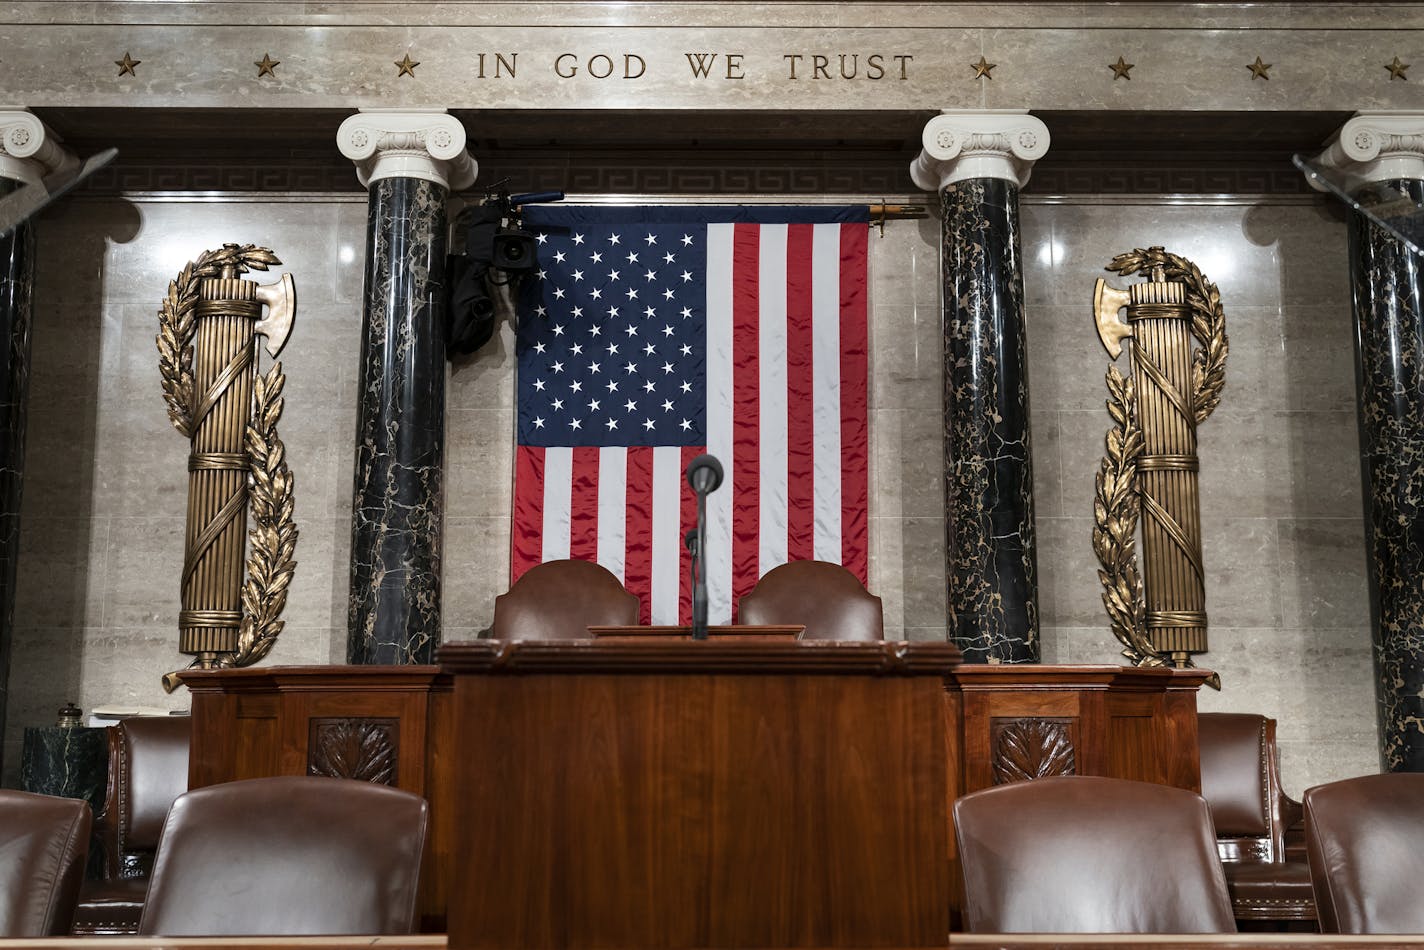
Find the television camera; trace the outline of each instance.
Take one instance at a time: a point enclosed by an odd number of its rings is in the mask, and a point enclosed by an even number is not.
[[[447,354],[472,354],[492,337],[495,325],[495,304],[492,287],[513,284],[536,268],[536,241],[534,235],[523,229],[520,212],[523,205],[559,201],[565,197],[561,190],[510,195],[507,191],[497,186],[488,192],[484,202],[461,216],[467,219],[464,253],[447,256],[448,297]]]

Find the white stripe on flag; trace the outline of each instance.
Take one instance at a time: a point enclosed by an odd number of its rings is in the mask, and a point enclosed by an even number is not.
[[[760,230],[758,287],[759,435],[759,575],[787,561],[788,537],[787,367],[786,362],[787,330],[787,225],[763,225]]]
[[[813,227],[813,340],[814,555],[816,559],[840,564],[842,556],[840,321],[840,224],[818,224]]]
[[[550,447],[545,449],[543,515],[542,535],[543,539],[542,560],[547,561],[569,558],[570,547],[572,491],[572,447]]]
[[[623,447],[601,447],[599,451],[597,561],[623,581],[625,574],[625,541],[627,517],[626,512],[627,449]]]
[[[733,289],[732,260],[735,224],[708,224],[707,238],[706,343],[707,451],[721,461],[725,475],[722,487],[708,496],[706,517],[708,536],[705,548],[708,553],[706,568],[709,597],[709,624],[731,624],[732,558],[732,504],[736,491],[733,451]]]
[[[680,521],[680,495],[683,477],[680,446],[659,446],[653,448],[652,524],[651,528],[652,564],[650,603],[651,624],[678,624],[680,561],[682,535]]]

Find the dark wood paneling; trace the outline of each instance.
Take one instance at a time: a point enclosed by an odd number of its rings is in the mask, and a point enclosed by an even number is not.
[[[462,675],[458,704],[452,676],[433,667],[260,668],[184,674],[193,692],[193,787],[241,778],[306,772],[313,719],[384,718],[398,721],[398,785],[427,796],[432,822],[420,903],[426,928],[443,928],[447,906],[480,923],[483,945],[811,946],[917,944],[934,928],[943,935],[962,899],[948,808],[957,796],[993,785],[996,741],[1016,721],[1049,720],[1069,733],[1078,774],[1119,775],[1199,789],[1195,705],[1204,672],[1029,665],[952,667],[956,653],[948,644],[663,641],[646,638],[556,644],[478,642],[447,646],[446,658]]]
[[[942,677],[956,656],[948,644],[708,643],[674,642],[637,647],[610,642],[605,656],[583,644],[512,644],[502,662],[492,662],[487,648],[446,647],[441,659],[456,670],[456,701],[463,757],[456,765],[456,787],[463,807],[478,815],[503,809],[499,822],[468,821],[456,832],[461,845],[449,918],[452,941],[462,946],[828,947],[941,946],[948,929],[948,845],[943,810],[948,795]]]

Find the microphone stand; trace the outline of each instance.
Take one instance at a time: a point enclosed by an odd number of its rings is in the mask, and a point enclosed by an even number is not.
[[[697,526],[693,537],[691,564],[692,576],[692,640],[705,640],[708,636],[708,594],[704,560],[705,512],[706,492],[697,492]]]
[[[692,606],[692,640],[705,640],[708,636],[708,597],[705,556],[706,520],[706,495],[720,486],[723,478],[722,466],[714,456],[705,454],[692,460],[687,469],[687,479],[697,496],[697,520],[695,530],[689,532],[684,539],[691,554]]]

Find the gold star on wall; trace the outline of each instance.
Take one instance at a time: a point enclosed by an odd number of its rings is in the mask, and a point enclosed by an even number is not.
[[[411,61],[408,50],[402,61],[397,61],[393,64],[398,68],[398,78],[401,76],[409,76],[414,78],[414,68],[421,64],[416,61]]]
[[[1396,55],[1391,64],[1385,64],[1383,68],[1387,69],[1390,73],[1390,82],[1396,79],[1408,81],[1405,74],[1410,67],[1410,64],[1402,63]]]
[[[979,61],[970,65],[975,71],[975,79],[983,78],[993,79],[991,73],[992,69],[996,68],[997,64],[989,63],[982,54]]]
[[[264,58],[260,61],[254,61],[254,65],[258,67],[257,79],[266,76],[271,76],[275,79],[275,67],[280,65],[280,61],[271,60],[269,53],[264,52]]]
[[[118,75],[121,76],[125,75],[136,76],[135,67],[143,61],[131,59],[129,51],[126,51],[122,59],[114,62],[116,66],[120,67]]]
[[[1254,63],[1246,66],[1252,73],[1252,80],[1258,79],[1270,80],[1268,73],[1273,64],[1262,63],[1261,57],[1257,56]]]
[[[1114,74],[1113,78],[1115,82],[1119,78],[1131,80],[1130,71],[1136,65],[1125,62],[1124,58],[1120,55],[1116,63],[1108,64]]]

